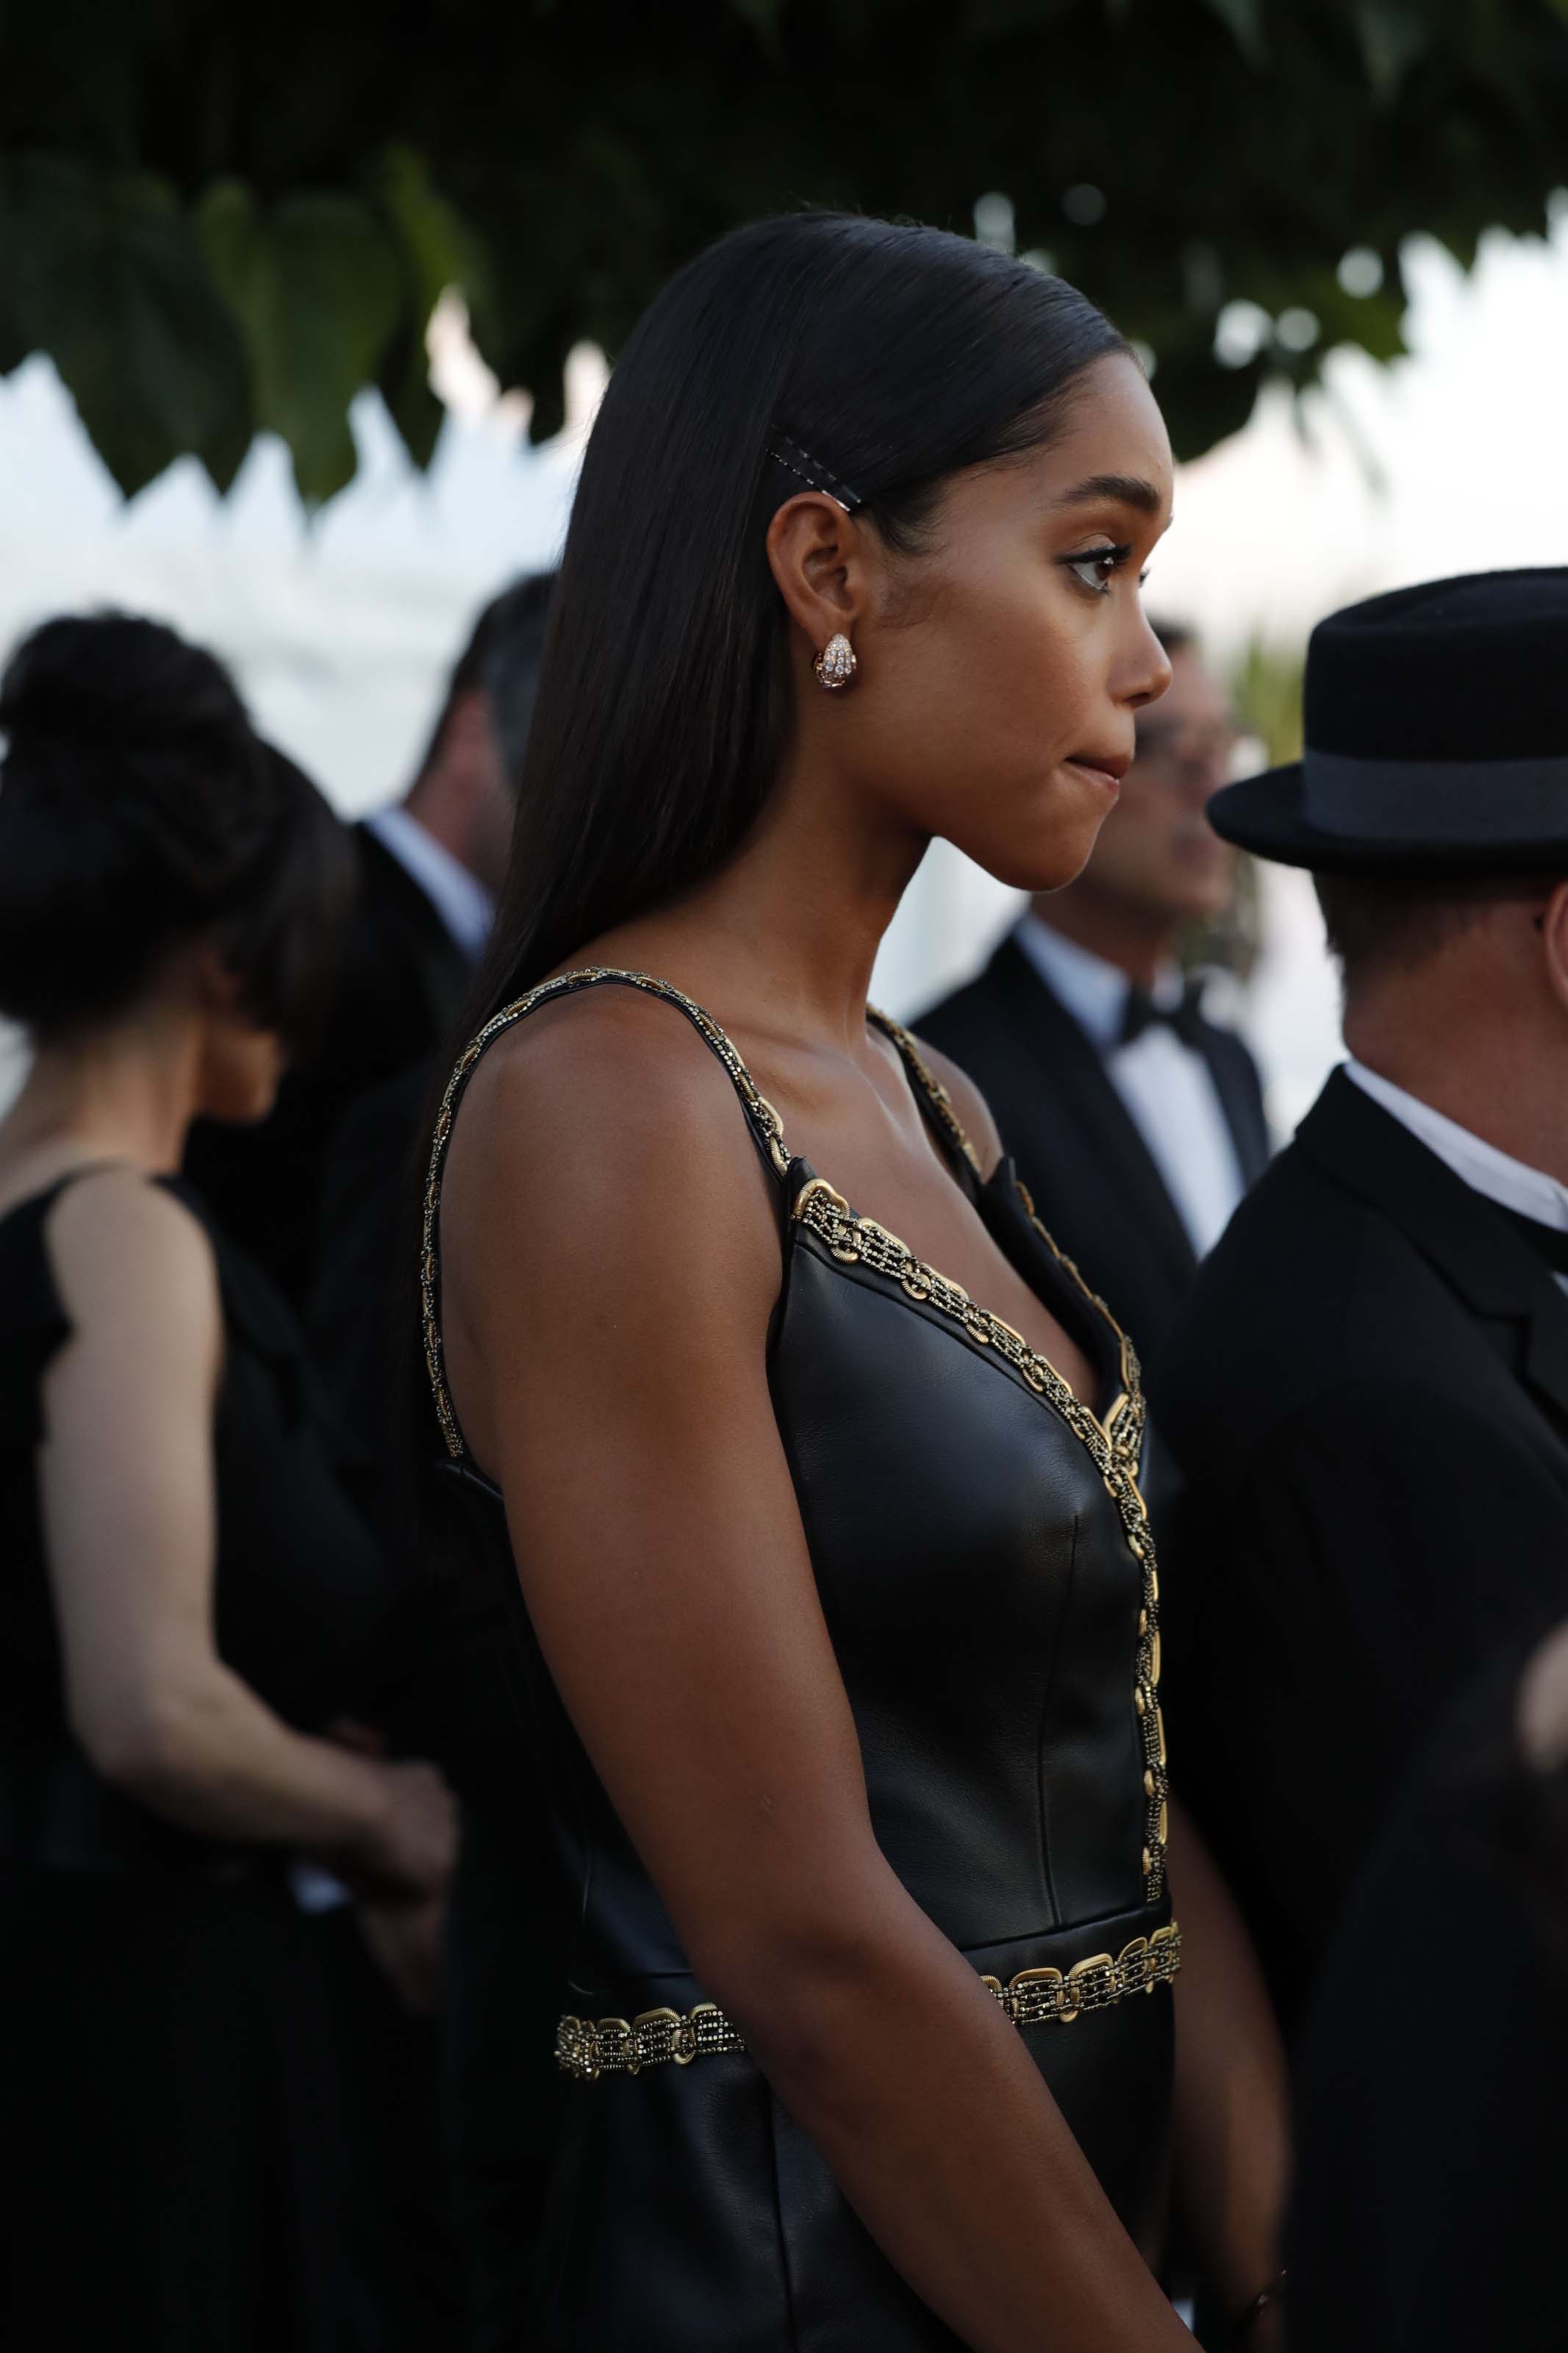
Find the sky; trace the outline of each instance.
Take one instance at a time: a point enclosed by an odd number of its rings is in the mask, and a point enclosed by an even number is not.
[[[127,506],[113,490],[49,362],[37,355],[0,383],[0,649],[48,613],[112,602],[172,620],[228,658],[259,722],[352,813],[399,795],[439,703],[442,677],[479,604],[510,576],[552,563],[563,540],[580,451],[605,378],[602,359],[586,347],[573,356],[566,432],[538,451],[525,444],[526,400],[502,397],[467,343],[459,307],[448,301],[432,331],[433,377],[449,413],[428,477],[414,474],[374,395],[353,411],[362,469],[353,486],[313,522],[297,505],[281,445],[264,437],[221,502],[193,461],[181,461]],[[1559,198],[1547,240],[1489,235],[1471,276],[1426,238],[1406,248],[1410,356],[1383,370],[1352,349],[1330,355],[1323,388],[1300,402],[1266,392],[1247,428],[1179,473],[1173,525],[1151,570],[1151,606],[1197,625],[1222,659],[1258,632],[1297,645],[1318,617],[1364,594],[1446,573],[1568,560],[1568,467],[1563,451],[1568,361],[1568,197]],[[1338,1047],[1334,992],[1304,878],[1270,878],[1268,953],[1243,1012],[1268,1060],[1276,1123],[1288,1128],[1305,1108]],[[975,966],[1016,902],[940,844],[913,885],[879,965],[877,989],[892,1010],[909,1015]]]

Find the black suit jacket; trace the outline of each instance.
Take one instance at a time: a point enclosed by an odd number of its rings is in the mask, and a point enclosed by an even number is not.
[[[978,977],[934,1007],[913,1025],[918,1034],[952,1057],[981,1088],[1044,1223],[1127,1329],[1146,1362],[1154,1356],[1195,1276],[1197,1261],[1185,1227],[1137,1124],[1107,1071],[1101,1053],[1009,934]],[[1237,1150],[1244,1183],[1251,1184],[1268,1165],[1269,1141],[1257,1066],[1244,1043],[1232,1033],[1205,1021],[1201,1042]]]
[[[1162,1584],[1172,1768],[1232,1879],[1288,2023],[1292,2022],[1387,1802],[1442,1706],[1493,1650],[1568,1612],[1568,1303],[1547,1264],[1512,1225],[1342,1071],[1236,1217],[1205,1265],[1158,1366],[1163,1436],[1186,1482],[1162,1534]],[[1443,1916],[1442,1888],[1412,1890],[1411,1928]]]
[[[226,1232],[267,1270],[302,1316],[307,1314],[322,1244],[322,1175],[343,1118],[360,1099],[400,1072],[435,1058],[457,1019],[470,978],[470,965],[423,890],[365,827],[353,828],[360,883],[341,969],[318,1044],[286,1077],[271,1117],[254,1128],[236,1128],[201,1122],[193,1134],[184,1166]]]
[[[1562,2129],[1562,2088],[1568,2080],[1568,1950],[1563,1942],[1564,1780],[1527,1772],[1514,1734],[1521,1662],[1497,1660],[1446,1722],[1393,1811],[1346,1908],[1298,2055],[1295,2190],[1288,2242],[1290,2353],[1560,2353],[1568,2338],[1563,2284],[1563,2216],[1568,2206],[1568,2140]],[[1443,1957],[1421,1956],[1426,1919],[1440,1905],[1447,1929]]]

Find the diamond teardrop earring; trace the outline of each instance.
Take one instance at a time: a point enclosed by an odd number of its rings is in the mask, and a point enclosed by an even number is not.
[[[828,691],[837,691],[848,683],[858,669],[858,660],[847,636],[840,632],[835,634],[814,663],[815,672],[822,687]]]

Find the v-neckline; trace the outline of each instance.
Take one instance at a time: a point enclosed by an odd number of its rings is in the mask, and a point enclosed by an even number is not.
[[[1121,1452],[1126,1442],[1119,1428],[1131,1409],[1141,1419],[1142,1401],[1135,1358],[1124,1335],[1102,1308],[1120,1349],[1121,1367],[1108,1400],[1101,1392],[1094,1406],[1085,1401],[1050,1358],[999,1315],[975,1300],[964,1286],[917,1255],[909,1245],[877,1220],[855,1211],[846,1198],[799,1155],[789,1159],[790,1225],[815,1232],[840,1265],[861,1263],[895,1281],[913,1305],[928,1304],[980,1347],[990,1347],[1019,1374],[1027,1388],[1056,1412],[1089,1447],[1099,1464],[1101,1451]],[[1091,1311],[1100,1304],[1085,1293]]]

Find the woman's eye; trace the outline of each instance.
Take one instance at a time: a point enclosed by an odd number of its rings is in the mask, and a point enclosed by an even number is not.
[[[1066,566],[1090,592],[1098,596],[1108,595],[1114,574],[1127,563],[1131,552],[1131,547],[1126,545],[1098,549],[1064,559]]]

